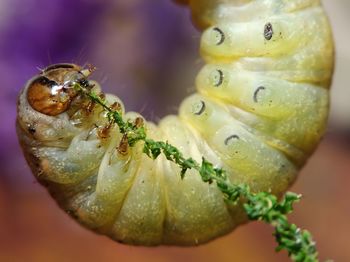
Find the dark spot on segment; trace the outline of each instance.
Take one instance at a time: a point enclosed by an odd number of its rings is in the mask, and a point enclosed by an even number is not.
[[[36,133],[36,129],[35,126],[31,125],[29,125],[27,130],[28,130],[29,133],[33,135],[34,134]]]
[[[38,179],[41,179],[39,178],[45,174],[45,173],[40,167],[38,170],[37,168],[36,175]],[[40,183],[44,185],[46,187],[48,187],[49,183],[44,181],[45,180],[40,180]]]
[[[216,27],[212,29],[214,30],[212,31],[215,31],[219,33],[220,35],[220,40],[215,44],[217,45],[221,45],[225,40],[225,35],[224,33],[220,28]]]
[[[231,140],[236,139],[240,139],[238,135],[232,135],[228,137],[227,137],[224,142],[226,146],[227,145],[228,145]]]
[[[205,102],[201,100],[200,103],[201,101],[201,107],[199,111],[194,113],[196,115],[200,115],[205,111],[206,107],[206,106]]]
[[[273,28],[271,23],[267,23],[264,28],[264,36],[266,40],[271,40],[273,36]]]
[[[259,87],[255,90],[253,98],[255,103],[258,103],[258,95],[261,90],[265,90],[266,88],[262,86]]]
[[[222,85],[224,79],[224,75],[222,71],[223,70],[218,69],[215,71],[217,71],[219,75],[219,78],[216,84],[215,82],[215,85],[213,86],[218,87],[221,85]]]
[[[279,169],[278,171],[281,173],[285,173],[288,169],[288,167],[284,164],[282,164]]]
[[[79,217],[75,211],[70,209],[68,209],[67,208],[66,213],[74,219],[79,219]]]

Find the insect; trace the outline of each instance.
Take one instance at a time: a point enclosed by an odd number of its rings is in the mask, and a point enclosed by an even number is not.
[[[150,136],[170,143],[181,149],[185,156],[198,160],[203,157],[228,171],[232,183],[246,183],[255,191],[267,191],[279,195],[286,191],[296,177],[299,170],[314,150],[325,131],[329,107],[329,88],[333,70],[333,44],[331,31],[328,20],[318,0],[267,1],[225,0],[210,1],[191,0],[179,2],[190,5],[196,25],[204,30],[201,39],[200,50],[206,64],[196,78],[197,92],[184,100],[180,106],[179,115],[166,116],[157,126],[144,120],[139,114],[132,112],[124,113],[124,107],[120,99],[110,94],[103,94],[100,85],[88,78],[93,70],[70,64],[59,64],[48,67],[28,82],[18,97],[17,133],[26,158],[36,178],[45,186],[63,209],[83,225],[99,233],[104,234],[119,242],[137,245],[195,245],[207,242],[231,231],[247,219],[240,205],[233,206],[226,203],[221,193],[214,184],[205,184],[191,169],[182,180],[179,167],[162,157],[152,160],[142,153],[142,144],[129,149],[117,126],[111,125],[105,117],[103,109],[86,100],[75,91],[74,84],[78,83],[89,88],[123,112],[124,119],[144,123]]]

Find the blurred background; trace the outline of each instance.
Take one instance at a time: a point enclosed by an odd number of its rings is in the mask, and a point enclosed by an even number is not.
[[[177,106],[182,98],[193,91],[193,79],[201,64],[198,54],[199,33],[191,25],[188,10],[174,4],[169,0],[129,0],[125,1],[109,0],[102,1],[96,0],[0,0],[0,111],[1,115],[0,142],[0,261],[214,261],[289,261],[285,253],[275,254],[271,227],[258,223],[252,223],[238,228],[235,232],[203,246],[191,248],[164,247],[150,248],[131,247],[115,243],[105,237],[96,235],[79,226],[60,210],[42,187],[36,183],[23,158],[15,133],[16,99],[18,92],[27,80],[47,65],[60,62],[91,63],[99,68],[93,78],[100,81],[106,91],[114,93],[122,98],[128,110],[137,110],[154,121],[169,113],[176,113]],[[330,257],[337,261],[350,261],[350,206],[349,201],[350,171],[350,89],[349,85],[350,51],[349,31],[350,21],[350,1],[328,1],[323,1],[333,25],[337,50],[337,58],[332,97],[332,109],[328,133],[318,149],[301,173],[297,182],[291,190],[305,195],[302,201],[297,207],[290,220],[312,232],[317,243],[322,261]]]

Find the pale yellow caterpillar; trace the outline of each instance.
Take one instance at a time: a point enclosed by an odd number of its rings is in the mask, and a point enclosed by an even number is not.
[[[147,135],[158,140],[167,141],[180,149],[185,155],[200,161],[203,157],[228,171],[232,183],[246,183],[255,191],[267,191],[279,195],[286,191],[307,159],[311,155],[325,131],[329,105],[329,89],[333,68],[333,43],[329,22],[318,0],[190,0],[181,2],[190,5],[195,23],[204,30],[201,40],[201,53],[206,63],[196,78],[197,92],[184,100],[180,106],[179,115],[166,116],[158,125],[146,122]],[[123,147],[123,137],[116,125],[110,125],[105,117],[102,108],[88,101],[74,91],[71,86],[75,81],[84,82],[94,85],[93,91],[102,94],[99,84],[86,78],[90,71],[71,64],[58,64],[47,68],[28,82],[19,96],[17,126],[18,136],[28,162],[36,178],[47,187],[60,206],[80,223],[119,242],[138,245],[195,245],[206,242],[231,231],[247,219],[240,205],[228,205],[216,185],[203,183],[195,171],[189,170],[183,180],[179,176],[180,168],[163,157],[152,160],[142,153],[142,143],[131,148]],[[110,105],[123,105],[117,97],[107,94],[106,99]],[[130,112],[123,114],[125,119],[140,119],[137,113]]]

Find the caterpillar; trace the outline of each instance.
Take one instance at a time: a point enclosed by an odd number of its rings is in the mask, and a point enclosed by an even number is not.
[[[228,171],[232,183],[245,183],[255,192],[266,191],[278,195],[283,194],[296,178],[298,172],[312,153],[325,132],[329,108],[329,89],[333,71],[334,51],[330,25],[319,0],[180,0],[191,8],[194,23],[203,31],[200,44],[201,55],[206,63],[194,80],[198,91],[184,100],[179,107],[179,114],[164,117],[158,125],[143,120],[149,136],[175,145],[188,157],[199,160],[203,157]],[[18,97],[17,134],[28,164],[38,181],[46,187],[62,209],[84,226],[122,243],[137,245],[174,245],[187,246],[201,244],[228,233],[248,220],[241,205],[230,205],[224,201],[223,195],[214,184],[203,183],[195,171],[190,170],[182,180],[179,175],[181,169],[161,156],[154,161],[143,154],[141,142],[129,149],[125,143],[125,139],[116,125],[110,124],[102,108],[77,93],[71,86],[78,82],[90,87],[111,105],[119,106],[125,121],[141,121],[142,116],[135,112],[125,112],[124,105],[117,96],[103,93],[99,84],[88,77],[93,70],[73,64],[56,64],[46,68],[27,82]]]

